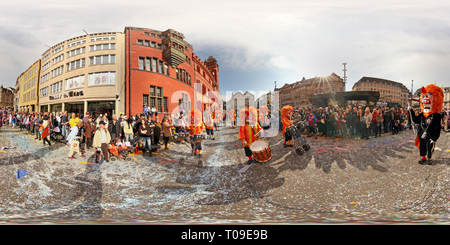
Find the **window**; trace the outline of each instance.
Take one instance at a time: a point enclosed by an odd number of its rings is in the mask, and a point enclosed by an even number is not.
[[[84,87],[84,84],[85,76],[83,75],[79,76],[78,76],[70,78],[65,80],[65,90],[77,88]]]
[[[57,48],[52,51],[53,56],[54,55],[59,52],[63,50],[64,50],[64,46],[61,46]]]
[[[141,57],[139,57],[139,69],[144,70],[144,68],[145,58]]]
[[[40,97],[43,97],[48,95],[48,87],[47,87],[40,89]]]
[[[104,44],[90,45],[89,47],[89,51],[107,50],[115,49],[116,47],[115,43],[106,43],[108,44]]]
[[[102,36],[98,37],[94,37],[90,39],[90,42],[100,41],[109,40],[115,40],[115,36]]]
[[[68,58],[82,53],[85,53],[86,47],[80,47],[80,48],[69,51],[66,53]]]
[[[147,94],[143,94],[143,103],[142,108],[144,105],[148,106],[149,105],[148,102],[149,104],[148,98],[149,100],[149,95]]]
[[[78,45],[85,43],[86,43],[86,39],[82,39],[84,40],[80,40],[72,42],[67,45],[67,49],[68,48]]]
[[[169,111],[168,106],[168,97],[163,97],[163,104],[164,112],[168,112]]]
[[[163,94],[162,89],[161,87],[154,86],[150,86],[150,106],[153,107],[157,106],[156,107],[158,111],[159,112],[163,112]],[[168,110],[164,110],[166,113],[167,111]],[[165,106],[164,108],[166,108]]]
[[[95,73],[90,73],[89,75],[89,79],[88,86],[99,85],[106,85],[115,84],[115,72],[109,71],[105,72]]]
[[[108,64],[115,63],[115,55],[103,55],[101,56],[94,56],[90,57],[90,61],[89,65],[104,64]]]
[[[51,76],[52,78],[62,74],[63,72],[63,66],[60,66],[55,69],[51,71]]]
[[[46,63],[42,66],[42,71],[44,71],[50,67],[50,61]]]
[[[53,59],[52,58],[52,63],[53,65],[63,60],[64,58],[64,54],[62,54],[58,56]]]
[[[56,93],[62,91],[62,81],[60,81],[51,85],[50,86],[50,93]]]
[[[50,74],[51,73],[46,73],[48,74],[43,75],[41,78],[40,82],[41,84],[49,80]]]
[[[85,60],[83,57],[82,59],[76,60],[66,64],[66,69],[67,67],[66,71],[68,71],[82,67],[86,66],[85,65]]]

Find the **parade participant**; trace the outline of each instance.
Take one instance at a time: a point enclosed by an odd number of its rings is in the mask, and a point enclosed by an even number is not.
[[[239,136],[238,138],[241,142],[242,147],[244,147],[245,155],[249,158],[247,164],[251,164],[254,161],[252,152],[250,149],[250,145],[259,138],[258,134],[262,129],[257,121],[257,110],[252,106],[248,109],[242,109],[240,112],[240,120],[241,124],[239,128]]]
[[[235,128],[236,126],[236,115],[234,110],[230,110],[232,111],[229,111],[229,115],[232,126],[232,128]]]
[[[203,118],[206,129],[207,134],[209,138],[215,140],[214,135],[214,124],[212,116],[212,114],[208,109],[203,112]]]
[[[214,112],[214,126],[216,131],[218,131],[220,128],[221,122],[223,118],[222,111],[216,110]]]
[[[431,84],[426,87],[421,87],[420,106],[423,112],[421,112],[417,117],[412,109],[410,109],[411,120],[419,126],[415,143],[419,150],[421,158],[418,163],[424,165],[428,157],[428,164],[431,164],[432,158],[432,154],[434,151],[435,145],[440,136],[441,126],[440,124],[441,120],[440,112],[443,106],[443,99],[444,95],[442,89],[434,84]]]
[[[49,119],[47,115],[44,115],[43,119],[42,128],[39,130],[42,132],[42,136],[44,147],[46,140],[48,143],[50,147],[51,145],[51,143],[49,139],[49,130],[50,126]]]
[[[194,154],[198,154],[201,155],[202,153],[202,142],[198,140],[203,131],[206,127],[204,123],[202,121],[202,114],[199,110],[195,109],[190,111],[190,120],[188,129],[189,129],[191,147],[193,151]]]
[[[286,134],[286,128],[294,124],[291,121],[293,109],[293,107],[289,105],[285,105],[281,110],[281,115],[282,131],[284,135],[285,139],[283,145],[285,147],[294,147],[290,144],[293,136]],[[287,141],[287,145],[286,143]]]
[[[263,130],[263,134],[265,130],[269,130],[270,128],[270,120],[268,112],[268,107],[266,106],[260,106],[258,118],[259,123]]]

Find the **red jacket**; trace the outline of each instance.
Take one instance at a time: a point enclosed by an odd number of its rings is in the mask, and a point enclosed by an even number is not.
[[[377,114],[375,111],[372,115],[372,122],[375,123],[376,123],[376,120]]]

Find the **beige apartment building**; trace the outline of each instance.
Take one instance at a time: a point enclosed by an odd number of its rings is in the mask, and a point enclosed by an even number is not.
[[[379,102],[398,103],[402,107],[407,107],[408,99],[410,95],[410,92],[405,85],[399,82],[392,81],[384,79],[369,77],[363,77],[352,87],[352,91],[379,91],[380,95]]]
[[[107,113],[110,115],[114,114],[118,115],[124,111],[124,93],[123,89],[125,73],[125,37],[124,33],[116,32],[105,32],[80,36],[69,39],[55,45],[42,54],[39,90],[39,104],[41,112],[49,112],[54,113],[65,111],[69,113],[79,113],[81,118],[87,112],[94,116]]]
[[[39,111],[39,101],[38,94],[40,74],[41,64],[41,60],[39,59],[33,63],[30,67],[19,76],[20,82],[20,87],[19,91],[20,93],[19,97],[20,101],[19,111],[24,112],[34,112]]]

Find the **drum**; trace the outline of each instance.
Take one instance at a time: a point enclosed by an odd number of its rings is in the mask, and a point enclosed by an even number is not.
[[[193,137],[193,142],[197,142],[198,143],[202,142],[203,135],[201,134],[194,134]]]
[[[178,141],[185,141],[189,136],[189,134],[187,133],[179,133],[178,136]]]
[[[295,125],[292,125],[286,128],[286,134],[289,136],[295,136],[297,131],[297,127],[296,129]]]
[[[255,159],[256,160],[259,162],[264,162],[268,161],[272,158],[272,154],[269,145],[267,141],[262,139],[260,139],[251,143],[249,148],[250,148]]]

